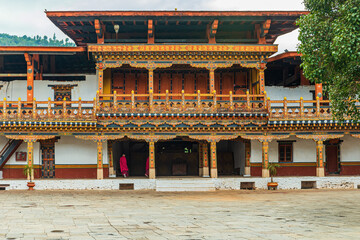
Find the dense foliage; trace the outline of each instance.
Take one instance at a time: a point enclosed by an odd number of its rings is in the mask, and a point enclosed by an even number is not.
[[[298,50],[302,55],[302,66],[305,77],[314,82],[323,84],[325,92],[332,101],[332,110],[335,118],[342,120],[346,116],[350,116],[355,119],[360,119],[360,112],[355,106],[356,102],[360,97],[360,66],[359,62],[360,58],[360,0],[304,0],[305,8],[311,12],[300,18],[298,24],[300,27],[300,33],[299,37],[300,43]]]
[[[21,37],[13,35],[6,34],[4,33],[0,33],[0,46],[64,46],[69,47],[74,46],[76,45],[68,40],[70,39],[66,38],[64,42],[64,40],[57,40],[55,34],[54,34],[52,38],[46,37],[48,36],[43,36],[43,37],[38,35],[33,37],[29,37],[25,35]]]

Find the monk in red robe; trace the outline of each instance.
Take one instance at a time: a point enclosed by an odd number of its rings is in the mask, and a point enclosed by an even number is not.
[[[120,167],[121,173],[124,177],[125,178],[129,176],[127,162],[125,155],[124,153],[121,158],[120,156]]]
[[[148,177],[149,175],[149,157],[147,157],[146,164],[146,169],[145,176]]]

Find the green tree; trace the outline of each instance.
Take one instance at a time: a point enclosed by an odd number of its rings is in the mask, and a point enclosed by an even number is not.
[[[360,58],[360,0],[304,0],[305,8],[311,12],[301,17],[297,23],[300,28],[299,38],[300,42],[298,50],[302,55],[302,66],[305,77],[316,83],[323,83],[324,90],[327,94],[332,102],[332,111],[336,119],[343,120],[345,116],[349,116],[354,119],[360,119],[360,113],[358,108],[356,108],[356,102],[360,97],[360,66],[359,62]]]

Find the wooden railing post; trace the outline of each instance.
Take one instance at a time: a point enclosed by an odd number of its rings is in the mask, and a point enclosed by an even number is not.
[[[214,90],[213,93],[213,111],[216,112],[217,108],[217,103],[216,90]]]
[[[131,111],[134,112],[135,108],[135,99],[134,90],[132,90],[131,93]]]
[[[300,97],[300,117],[302,118],[304,114],[304,108],[303,97]]]
[[[272,118],[272,113],[271,104],[270,97],[268,97],[267,100],[267,110],[270,118],[271,116]]]
[[[233,111],[234,110],[233,95],[232,91],[230,91],[229,94],[230,107],[230,111]]]
[[[166,90],[165,103],[165,107],[166,111],[169,111],[169,92],[170,91]]]
[[[21,98],[18,98],[18,103],[17,118],[20,119],[21,117]]]
[[[33,98],[32,109],[32,115],[33,119],[36,119],[36,98]]]
[[[51,99],[49,96],[48,101],[47,113],[49,120],[51,117],[51,113],[52,115],[51,110]]]
[[[201,93],[199,89],[197,92],[197,107],[199,112],[200,112],[202,107],[201,104]]]
[[[267,109],[267,93],[268,92],[264,91],[264,109]]]
[[[249,91],[246,91],[246,108],[249,112],[251,110],[250,101]]]
[[[153,92],[151,89],[149,92],[149,105],[150,113],[154,112],[153,111]]]
[[[95,102],[94,108],[95,106],[96,110],[100,110],[100,106],[99,95],[99,91],[97,91],[96,96],[96,98],[94,98],[94,104]]]
[[[7,100],[5,97],[3,100],[3,118],[4,120],[7,119]]]
[[[93,102],[93,118],[96,119],[96,114],[98,106],[96,105],[98,105],[97,102],[96,97],[94,97]]]
[[[65,120],[67,116],[66,101],[66,97],[64,97],[63,102],[63,117]]]
[[[181,108],[183,112],[185,109],[185,97],[184,90],[182,90],[181,93],[182,97],[181,95],[182,99],[182,103]]]
[[[116,112],[118,107],[117,102],[117,95],[116,97],[117,92],[115,90],[113,93],[113,107]]]
[[[316,116],[319,117],[320,115],[320,99],[318,95],[316,98]]]
[[[283,115],[285,117],[287,117],[287,99],[288,98],[284,97],[283,108],[284,106]]]
[[[82,104],[81,99],[82,101],[81,97],[79,97],[78,104],[78,117],[81,118],[82,116]]]

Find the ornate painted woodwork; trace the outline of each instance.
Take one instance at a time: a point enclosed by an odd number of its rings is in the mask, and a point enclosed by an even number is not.
[[[54,137],[53,139],[43,140],[40,141],[41,157],[42,162],[41,171],[41,177],[44,178],[55,178],[55,143],[56,139]]]

